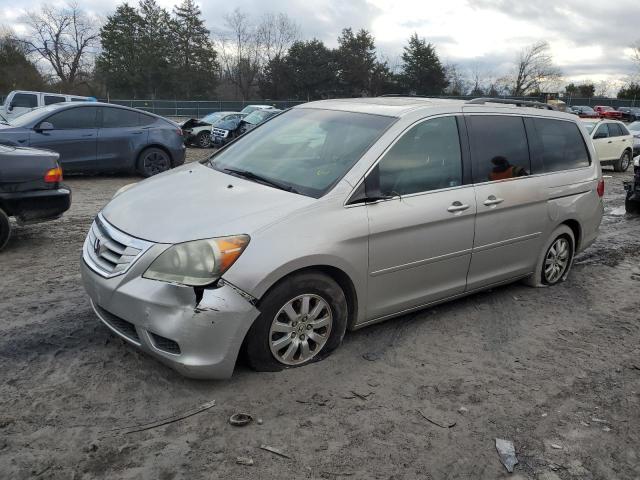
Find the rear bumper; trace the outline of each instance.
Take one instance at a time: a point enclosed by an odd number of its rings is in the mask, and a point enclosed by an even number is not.
[[[186,146],[183,142],[179,147],[171,150],[172,162],[172,166],[175,167],[181,165],[185,163],[186,153]]]
[[[59,217],[70,208],[71,202],[71,191],[68,187],[62,186],[57,189],[45,190],[38,190],[22,192],[0,193],[0,204],[5,208],[8,215],[16,217],[20,223],[32,223],[55,219]]]

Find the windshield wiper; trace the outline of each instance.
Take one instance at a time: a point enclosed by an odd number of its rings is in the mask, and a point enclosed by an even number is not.
[[[289,192],[294,193],[299,193],[296,189],[290,186],[282,184],[276,181],[267,178],[252,172],[245,170],[236,169],[230,168],[223,168],[224,171],[244,178],[266,184],[273,187]]]

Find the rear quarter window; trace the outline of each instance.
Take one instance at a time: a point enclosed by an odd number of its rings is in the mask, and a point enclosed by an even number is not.
[[[587,147],[578,126],[572,122],[552,119],[530,118],[526,120],[527,132],[530,142],[535,170],[547,173],[585,167],[591,164]]]

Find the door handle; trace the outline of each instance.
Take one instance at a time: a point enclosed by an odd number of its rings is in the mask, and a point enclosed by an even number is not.
[[[453,213],[463,211],[468,209],[470,205],[466,204],[462,204],[462,203],[458,201],[454,201],[447,209],[448,212],[452,212]]]
[[[612,142],[612,140],[609,140],[607,143],[611,144]]]
[[[501,203],[505,200],[504,199],[495,197],[494,195],[490,195],[484,202],[485,207],[486,206],[493,206]]]

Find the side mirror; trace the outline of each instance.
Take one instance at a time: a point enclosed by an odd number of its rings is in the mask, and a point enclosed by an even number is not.
[[[44,121],[39,124],[35,129],[36,131],[41,132],[49,131],[54,130],[54,125],[49,122]]]
[[[14,106],[15,105],[11,104],[7,107],[7,111],[11,112],[12,110],[13,112],[14,107]]]

